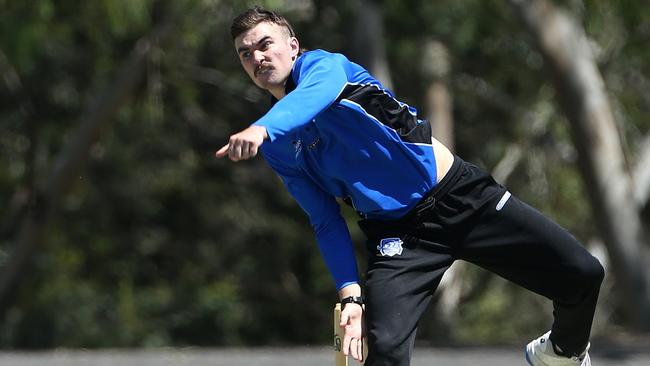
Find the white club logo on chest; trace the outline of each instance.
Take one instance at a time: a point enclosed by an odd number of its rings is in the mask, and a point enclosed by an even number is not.
[[[399,238],[386,238],[381,240],[377,248],[382,256],[387,256],[391,257],[397,255],[401,255],[403,251],[403,241]]]

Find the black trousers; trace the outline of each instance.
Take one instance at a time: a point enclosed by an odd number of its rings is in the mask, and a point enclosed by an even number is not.
[[[409,365],[418,322],[446,270],[458,259],[473,263],[553,301],[554,315],[551,337],[553,343],[569,354],[580,353],[588,342],[599,290],[604,274],[601,264],[568,232],[533,208],[514,197],[487,173],[475,166],[456,157],[452,168],[442,181],[405,217],[396,221],[362,220],[359,225],[368,238],[367,245],[370,252],[365,289],[368,350],[367,366],[386,365]]]

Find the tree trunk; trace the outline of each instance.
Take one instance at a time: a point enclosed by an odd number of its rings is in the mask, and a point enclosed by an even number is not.
[[[355,61],[369,70],[371,74],[375,77],[388,89],[392,89],[392,83],[385,49],[382,4],[382,0],[361,0],[356,2],[355,8],[356,14],[356,24],[352,38],[353,49],[349,53]]]
[[[450,70],[449,53],[447,47],[442,43],[433,39],[426,42],[424,48],[424,53],[420,67],[423,76],[428,84],[425,100],[427,118],[431,126],[431,135],[453,151],[454,149],[454,123],[452,111],[452,97],[448,84]],[[437,299],[435,303],[435,318],[422,323],[427,325],[422,329],[431,334],[437,334],[441,337],[440,330],[447,331],[452,328],[456,318],[458,307],[468,290],[463,286],[467,284],[464,279],[468,263],[458,261],[446,272],[436,293]]]
[[[631,324],[641,329],[650,330],[650,273],[644,240],[642,223],[637,205],[631,204],[634,200],[631,177],[627,170],[620,138],[605,90],[603,81],[595,63],[584,31],[564,12],[546,0],[510,0],[534,40],[553,78],[558,100],[571,125],[572,139],[577,149],[579,166],[600,232],[604,239],[612,264],[614,274],[621,291],[620,305],[629,313]]]
[[[452,108],[452,97],[447,83],[450,69],[449,54],[445,45],[437,41],[431,40],[425,45],[425,53],[421,67],[423,76],[428,79],[429,85],[426,96],[427,115],[432,129],[432,135],[451,150],[454,151],[454,134]]]

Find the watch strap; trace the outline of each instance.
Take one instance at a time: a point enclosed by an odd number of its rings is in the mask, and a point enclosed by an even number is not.
[[[364,305],[363,298],[364,297],[358,296],[348,296],[340,300],[342,310],[344,307],[345,309],[345,305],[351,303],[355,303],[362,306]]]

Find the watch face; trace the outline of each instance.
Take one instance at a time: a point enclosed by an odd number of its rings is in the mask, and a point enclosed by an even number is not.
[[[363,299],[362,297],[354,296],[350,296],[341,300],[341,303],[344,304],[351,303],[355,303],[361,305],[363,304]]]

